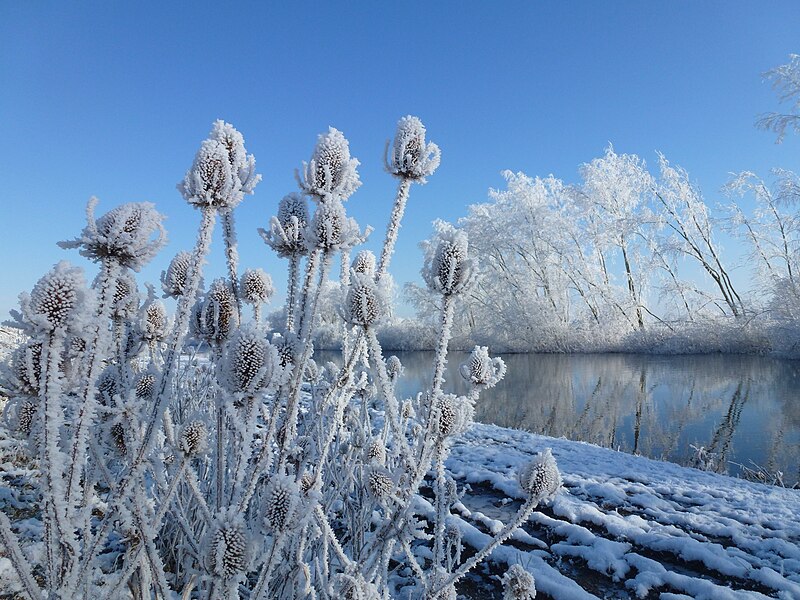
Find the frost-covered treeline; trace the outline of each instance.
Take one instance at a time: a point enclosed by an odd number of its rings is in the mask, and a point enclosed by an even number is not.
[[[165,239],[162,217],[150,203],[125,204],[96,219],[94,198],[87,209],[87,225],[79,237],[63,244],[99,264],[99,276],[88,286],[82,269],[62,261],[41,278],[13,316],[28,339],[14,351],[2,388],[9,399],[0,433],[4,482],[11,488],[0,497],[1,594],[9,590],[31,598],[243,598],[455,599],[455,583],[506,539],[545,500],[555,495],[562,481],[550,451],[541,452],[518,475],[526,497],[515,516],[471,556],[462,556],[462,532],[450,514],[464,493],[444,468],[453,437],[468,428],[480,391],[495,385],[505,374],[505,364],[478,346],[460,370],[470,391],[461,396],[443,392],[444,370],[457,300],[469,290],[475,268],[465,231],[443,226],[427,249],[423,274],[439,307],[435,359],[428,387],[409,399],[394,392],[403,369],[397,357],[384,358],[375,328],[390,313],[388,269],[410,190],[435,172],[441,156],[417,117],[404,117],[386,154],[386,168],[399,184],[380,257],[351,251],[370,234],[346,214],[345,203],[361,184],[346,138],[333,127],[319,138],[310,160],[297,172],[299,191],[285,196],[261,237],[287,264],[287,302],[275,331],[266,331],[260,312],[273,293],[273,279],[261,270],[239,268],[235,208],[261,179],[237,129],[218,120],[177,189],[201,217],[195,247],[177,254],[162,275],[162,293],[178,302],[171,318],[151,285],[142,295],[134,273],[156,256]],[[313,361],[315,331],[322,320],[326,327],[338,327],[343,343],[340,364]],[[203,285],[202,275],[216,224],[221,223],[228,276]],[[535,593],[531,574],[514,564],[503,579],[509,598],[528,599]],[[190,338],[208,350],[202,355],[185,355]],[[327,282],[338,265],[339,283]]]
[[[490,191],[489,202],[471,206],[458,227],[470,237],[476,272],[476,284],[464,298],[468,318],[456,337],[459,344],[491,343],[493,348],[516,351],[625,350],[680,352],[713,351],[774,351],[796,353],[800,350],[800,178],[789,170],[776,170],[765,180],[750,171],[732,175],[718,202],[707,200],[688,172],[658,153],[653,166],[637,155],[619,153],[610,145],[602,156],[579,167],[580,181],[573,185],[555,177],[531,177],[523,173],[505,172],[506,189]],[[800,59],[794,55],[789,64],[770,72],[783,98],[795,101],[792,114],[764,116],[760,125],[771,127],[780,135],[797,124],[800,92]],[[411,285],[406,294],[424,321],[435,306],[426,290]]]

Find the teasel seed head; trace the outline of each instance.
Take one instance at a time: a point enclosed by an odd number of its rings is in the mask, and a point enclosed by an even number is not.
[[[140,301],[138,289],[135,279],[130,271],[126,270],[117,278],[114,296],[112,299],[112,314],[115,318],[122,319],[129,319],[135,315],[138,310]]]
[[[136,399],[144,400],[152,400],[155,393],[155,388],[157,380],[157,374],[152,371],[147,371],[142,373],[136,378],[134,386]]]
[[[442,294],[446,296],[458,294],[464,291],[470,282],[472,271],[472,261],[468,256],[468,242],[466,233],[456,229],[451,225],[440,221],[436,225],[438,230],[432,242],[428,243],[422,275],[431,291]]]
[[[208,442],[209,433],[206,425],[202,420],[196,419],[184,424],[178,438],[178,448],[189,458],[194,457],[205,452]]]
[[[389,377],[393,382],[398,380],[397,379],[401,376],[404,371],[404,368],[400,360],[396,355],[392,355],[387,359],[386,363],[386,367],[387,373]]]
[[[278,351],[267,341],[265,331],[258,327],[250,325],[246,325],[239,328],[234,332],[226,343],[222,359],[219,364],[219,380],[231,394],[239,394],[252,395],[266,391],[273,382],[273,377],[277,381],[282,373],[279,363]]]
[[[391,497],[395,490],[396,482],[390,471],[382,466],[372,465],[364,468],[366,488],[371,495],[379,502],[384,503]]]
[[[222,142],[212,139],[207,139],[202,142],[196,155],[192,166],[185,176],[183,181],[177,186],[186,201],[196,207],[223,209],[229,209],[234,207],[242,200],[242,194],[237,188],[238,177],[234,175],[227,149]]]
[[[281,257],[301,256],[307,254],[307,248],[304,236],[304,231],[309,222],[309,215],[307,203],[303,195],[299,193],[292,193],[283,197],[278,206],[277,216],[272,218],[270,224],[270,231],[258,230],[265,242]]]
[[[561,476],[550,448],[546,448],[543,452],[537,453],[534,457],[518,474],[518,480],[523,490],[532,498],[540,502],[551,500],[558,492],[562,485]]]
[[[361,273],[374,276],[376,265],[376,259],[374,254],[368,250],[360,250],[352,262],[351,265],[352,270],[356,273]]]
[[[387,456],[386,448],[381,438],[374,438],[368,447],[367,452],[367,459],[372,464],[383,466],[385,465]]]
[[[198,302],[195,307],[192,322],[193,332],[196,336],[214,344],[221,344],[238,325],[238,318],[235,295],[231,287],[225,279],[215,279],[202,301]]]
[[[140,335],[143,340],[150,342],[163,342],[167,336],[169,323],[166,308],[163,302],[155,300],[146,304],[140,326]]]
[[[29,435],[36,421],[36,416],[38,409],[38,403],[33,399],[27,398],[19,401],[16,408],[16,418],[17,430],[24,435]]]
[[[305,230],[304,235],[307,247],[330,251],[352,248],[356,245],[365,241],[371,229],[366,230],[362,235],[355,219],[347,217],[344,206],[338,199],[334,199],[318,206],[311,221]]]
[[[271,277],[261,269],[246,269],[240,278],[240,290],[242,298],[246,303],[253,305],[259,305],[268,302],[274,293],[274,289]]]
[[[386,290],[380,283],[376,283],[373,276],[367,273],[360,273],[352,272],[351,280],[345,300],[343,316],[348,323],[364,327],[368,327],[376,324],[388,314],[388,302]]]
[[[474,414],[474,410],[472,404],[468,398],[451,394],[443,394],[438,397],[435,406],[437,423],[439,434],[443,437],[453,436],[462,433],[467,429],[471,422]]]
[[[446,586],[434,596],[433,593],[437,589],[450,578],[450,574],[443,567],[437,566],[433,572],[429,574],[428,587],[428,591],[425,596],[425,600],[457,600],[457,594],[454,583]]]
[[[295,529],[302,522],[300,490],[294,478],[286,475],[276,474],[271,477],[265,488],[263,495],[263,501],[264,513],[263,518],[266,529],[271,533],[276,534]]]
[[[109,428],[109,436],[114,447],[120,455],[127,455],[127,448],[125,440],[124,428],[121,422],[117,421]]]
[[[332,598],[340,598],[343,600],[380,600],[382,596],[375,585],[364,580],[363,576],[359,573],[352,574],[340,573],[333,577],[330,592]]]
[[[162,288],[166,297],[178,298],[182,296],[186,293],[186,286],[188,282],[188,275],[192,260],[192,255],[186,251],[180,251],[175,256],[170,263],[167,270],[162,272],[161,277]]]
[[[82,270],[69,264],[64,260],[56,265],[37,282],[29,295],[24,293],[20,295],[22,313],[30,326],[39,331],[53,331],[57,329],[68,331],[80,331],[87,308],[88,293],[86,288]]]
[[[225,579],[237,578],[246,573],[253,558],[247,533],[247,528],[242,515],[237,512],[235,508],[231,507],[220,511],[211,527],[207,546],[209,550],[207,561],[207,566],[210,572]]]
[[[30,396],[38,396],[42,369],[42,351],[43,347],[41,342],[31,340],[17,347],[12,354],[10,363],[14,386],[20,393]]]
[[[253,155],[248,155],[244,145],[244,140],[242,134],[230,124],[222,120],[216,120],[212,127],[210,138],[222,143],[227,152],[233,175],[237,178],[238,190],[244,194],[252,194],[256,185],[261,181],[262,176],[255,173],[255,159]]]
[[[515,563],[510,566],[502,578],[503,589],[504,591],[503,600],[533,600],[536,595],[535,583],[532,575],[519,564]]]
[[[498,357],[494,358],[489,357],[488,347],[476,345],[472,351],[468,362],[461,365],[460,370],[461,375],[467,382],[476,387],[481,389],[494,387],[504,376],[506,372],[506,366],[503,360]]]
[[[357,171],[359,161],[350,157],[349,143],[342,133],[331,126],[326,134],[320,134],[311,158],[308,163],[303,162],[302,177],[298,172],[297,177],[301,190],[316,200],[323,202],[333,197],[343,201],[350,197],[361,184]]]
[[[437,144],[425,142],[426,129],[419,118],[408,115],[399,120],[393,144],[390,152],[387,144],[387,156],[385,160],[387,170],[395,176],[414,180],[425,184],[425,178],[433,173],[440,164],[440,150]]]
[[[284,336],[277,333],[273,335],[271,344],[277,349],[279,360],[279,365],[284,369],[293,367],[296,363],[300,350],[299,341],[294,333],[290,332]]]

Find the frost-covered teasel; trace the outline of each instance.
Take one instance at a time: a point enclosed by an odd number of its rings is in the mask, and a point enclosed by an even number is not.
[[[419,118],[410,115],[402,118],[398,121],[395,137],[390,149],[387,142],[385,161],[387,171],[398,177],[407,178],[424,183],[426,177],[431,175],[439,165],[441,155],[439,147],[434,143],[425,141],[426,129]]]
[[[391,355],[386,361],[386,366],[387,374],[393,382],[397,380],[404,372],[404,367],[399,358],[395,355]]]
[[[294,478],[284,475],[277,474],[272,476],[267,484],[263,494],[263,504],[264,510],[263,519],[266,530],[277,535],[296,528],[302,523],[302,516],[299,509],[301,504],[300,489]]]
[[[350,157],[349,143],[340,130],[330,127],[328,133],[320,134],[309,163],[303,162],[302,170],[296,173],[300,189],[319,202],[335,198],[341,201],[349,198],[361,184],[357,170],[358,160]]]
[[[230,508],[221,510],[211,527],[207,544],[208,551],[207,560],[207,566],[210,572],[225,579],[237,578],[245,573],[248,569],[252,558],[252,554],[246,526],[243,516],[234,509]]]
[[[472,261],[468,255],[468,242],[466,233],[457,229],[448,223],[437,221],[436,226],[437,231],[433,241],[427,244],[425,260],[422,275],[430,290],[448,296],[462,293],[469,283],[472,273]]]
[[[279,204],[277,216],[272,218],[269,232],[260,227],[258,231],[262,238],[279,256],[283,258],[307,254],[307,249],[303,233],[309,221],[309,214],[306,199],[299,193],[292,193],[283,197]]]
[[[562,485],[561,476],[550,448],[548,448],[538,454],[519,472],[518,477],[520,485],[530,498],[542,502],[547,501],[555,497]]]
[[[515,563],[510,566],[502,578],[503,589],[504,591],[503,600],[533,600],[536,596],[535,582],[533,576],[519,564]]]
[[[222,143],[227,151],[229,160],[233,173],[238,179],[239,190],[244,194],[252,194],[256,185],[261,181],[262,176],[255,173],[255,159],[252,154],[248,155],[244,146],[244,140],[242,134],[230,124],[218,119],[213,125],[210,137]]]
[[[31,399],[23,399],[16,405],[16,420],[17,430],[25,435],[29,435],[33,428],[38,410],[38,403]]]
[[[342,573],[338,573],[333,579],[330,592],[332,598],[340,598],[343,600],[381,600],[381,595],[375,585],[364,580],[363,576],[359,573],[354,574]]]
[[[225,279],[215,279],[202,301],[198,302],[195,307],[192,322],[193,332],[199,337],[211,343],[221,343],[238,326],[238,317],[236,307],[236,301],[233,291]]]
[[[31,340],[21,345],[15,349],[11,356],[10,363],[10,376],[11,382],[18,392],[25,395],[36,396],[39,394],[39,388],[42,369],[42,343],[40,342]]]
[[[140,324],[140,335],[141,339],[147,342],[162,342],[167,338],[169,321],[164,303],[159,300],[152,300],[145,305]]]
[[[305,238],[307,245],[311,248],[316,248],[330,252],[342,249],[347,249],[364,242],[369,233],[369,229],[362,235],[355,219],[348,217],[342,203],[338,200],[334,199],[319,205],[305,231]]]
[[[435,412],[439,434],[443,437],[453,436],[464,432],[472,421],[474,414],[474,409],[472,403],[468,398],[451,394],[442,394],[438,396],[435,405]]]
[[[36,283],[30,295],[24,293],[20,295],[22,313],[33,328],[45,331],[51,331],[59,329],[80,331],[82,320],[87,311],[88,294],[82,270],[65,261],[61,261],[56,265]]]
[[[79,248],[82,255],[94,261],[115,260],[119,265],[138,271],[156,255],[166,242],[166,232],[162,224],[164,217],[155,210],[155,206],[149,202],[123,204],[113,209],[98,219],[94,219],[94,210],[98,202],[97,198],[92,197],[87,204],[87,224],[80,236],[74,240],[59,242],[62,248]]]
[[[111,311],[112,316],[117,319],[130,319],[137,313],[140,300],[137,283],[132,273],[125,269],[118,277],[116,283],[112,300]]]
[[[279,358],[278,351],[267,341],[266,332],[254,325],[244,325],[236,330],[226,343],[222,359],[219,364],[219,372],[218,377],[220,381],[231,394],[253,395],[267,391],[274,379],[277,383],[281,378],[282,369],[279,364]]]
[[[374,254],[368,250],[362,250],[357,253],[351,264],[352,271],[356,273],[362,273],[370,275],[375,275],[376,259]]]
[[[190,253],[186,251],[180,251],[173,258],[166,271],[162,271],[161,278],[162,289],[166,297],[178,298],[182,296],[186,293],[186,288],[188,275],[192,262],[192,258]]]
[[[367,490],[374,498],[380,502],[386,502],[394,492],[396,485],[395,479],[390,471],[384,467],[379,465],[371,465],[364,468],[365,482]]]
[[[178,448],[188,457],[193,457],[203,453],[207,448],[209,433],[206,425],[202,420],[196,419],[183,425],[178,440]]]
[[[240,286],[240,291],[243,301],[254,306],[266,303],[270,300],[274,293],[274,289],[271,277],[261,268],[245,270],[241,277]]]
[[[380,282],[376,283],[372,275],[368,273],[360,273],[352,272],[351,280],[345,300],[343,311],[343,316],[348,323],[365,327],[373,326],[388,314],[388,304],[387,293],[383,286]]]
[[[199,208],[215,208],[222,211],[231,210],[240,203],[245,194],[251,194],[261,177],[254,172],[255,161],[252,155],[246,155],[242,135],[231,126],[221,121],[216,121],[209,138],[202,142],[191,167],[177,187],[187,202]]]
[[[469,360],[460,366],[460,372],[463,378],[474,387],[482,389],[494,387],[504,376],[506,372],[506,366],[503,360],[498,357],[493,358],[489,356],[488,347],[476,345],[472,351]]]

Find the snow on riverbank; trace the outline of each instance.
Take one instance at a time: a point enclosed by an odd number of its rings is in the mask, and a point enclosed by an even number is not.
[[[495,551],[490,559],[501,564],[517,562],[534,574],[540,594],[560,599],[637,597],[644,598],[800,598],[800,491],[762,485],[617,452],[584,443],[544,437],[489,425],[476,425],[455,443],[447,466],[461,484],[468,483],[472,489],[464,496],[460,525],[466,546],[479,547],[489,538],[485,532],[510,519],[523,497],[515,473],[537,451],[551,446],[566,487],[551,506],[539,509],[507,545]]]

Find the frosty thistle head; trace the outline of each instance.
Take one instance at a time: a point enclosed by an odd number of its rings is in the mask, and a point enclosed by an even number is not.
[[[253,305],[259,305],[268,302],[274,293],[274,289],[271,277],[259,267],[258,269],[248,269],[242,274],[240,282],[240,288],[242,299],[247,303]]]
[[[20,295],[22,311],[29,324],[36,329],[47,331],[79,329],[86,307],[87,292],[82,270],[63,261],[56,265],[36,283],[30,295],[24,294]]]
[[[504,377],[506,370],[506,366],[503,360],[498,357],[492,358],[489,356],[488,347],[476,345],[472,351],[469,360],[460,366],[460,372],[463,378],[473,386],[480,389],[484,389],[493,387]]]
[[[192,324],[194,334],[210,343],[221,343],[238,324],[238,319],[236,307],[236,301],[233,291],[225,279],[217,279],[212,284],[204,299],[195,306]]]
[[[16,389],[23,394],[30,396],[37,396],[39,393],[39,388],[41,375],[42,343],[34,341],[29,341],[16,348],[12,354],[10,363],[12,383]]]
[[[164,216],[157,212],[154,205],[148,202],[123,204],[113,209],[98,219],[94,219],[94,209],[99,201],[93,196],[87,204],[87,225],[78,238],[58,243],[62,248],[80,248],[80,254],[94,261],[112,260],[137,272],[154,257],[166,243],[166,232],[162,224]]]
[[[117,278],[115,292],[112,301],[112,314],[115,318],[122,319],[128,319],[134,316],[138,310],[139,306],[139,295],[137,285],[134,277],[129,271],[125,271]]]
[[[160,342],[165,340],[168,332],[168,320],[166,308],[163,302],[156,300],[152,300],[145,306],[140,329],[140,334],[142,339],[149,342]]]
[[[281,533],[300,525],[301,517],[299,509],[301,501],[299,487],[294,478],[284,475],[276,474],[271,477],[264,491],[263,501],[264,511],[264,524],[268,532],[275,534]]]
[[[355,219],[347,217],[345,209],[341,202],[334,199],[319,205],[305,231],[305,238],[308,247],[331,251],[350,248],[366,240],[366,234],[362,235]]]
[[[246,526],[243,517],[234,508],[221,510],[211,527],[207,546],[208,550],[207,565],[210,572],[225,579],[232,579],[243,575],[249,567],[252,557]]]
[[[161,278],[162,288],[166,297],[178,298],[185,294],[188,278],[188,274],[192,261],[192,257],[190,253],[186,251],[180,251],[175,256],[170,263],[166,271],[162,271]]]
[[[444,438],[462,433],[467,429],[471,422],[474,415],[474,410],[471,402],[466,397],[449,394],[444,394],[439,396],[435,404],[437,424],[439,434]]]
[[[396,133],[390,152],[387,144],[385,161],[387,170],[393,175],[425,183],[425,178],[433,173],[440,164],[440,148],[434,143],[429,143],[425,141],[426,130],[419,118],[410,115],[402,118],[398,121]]]
[[[472,261],[468,256],[468,242],[466,233],[449,224],[440,221],[436,223],[437,231],[434,241],[427,244],[425,262],[422,271],[422,275],[430,290],[448,296],[458,294],[464,291],[470,282],[472,271]]]
[[[266,340],[266,333],[257,327],[247,325],[237,329],[225,345],[225,350],[219,366],[219,380],[231,394],[254,395],[266,390],[272,382],[273,378],[280,373],[278,351]]]
[[[531,499],[541,502],[553,499],[560,489],[562,484],[562,479],[555,460],[550,449],[548,448],[538,454],[519,472],[518,479],[521,486]]]
[[[368,273],[355,273],[351,274],[351,282],[345,300],[343,315],[346,321],[351,324],[366,327],[372,326],[385,317],[388,311],[388,305],[387,294],[380,283],[376,283],[372,275]]]
[[[208,429],[205,423],[200,420],[194,420],[187,423],[183,426],[178,439],[178,448],[189,458],[197,456],[206,451],[208,440]]]
[[[360,250],[352,262],[351,265],[352,270],[357,273],[362,273],[370,275],[374,275],[376,264],[376,259],[374,254],[368,250]]]
[[[239,190],[244,194],[252,194],[257,183],[262,179],[261,175],[255,173],[255,160],[253,155],[248,155],[244,146],[244,140],[242,134],[230,124],[218,119],[213,125],[210,138],[218,141],[225,147],[233,173],[238,179]]]
[[[503,589],[504,591],[503,600],[533,600],[536,595],[535,585],[533,576],[519,564],[517,563],[511,565],[502,578]]]
[[[300,189],[319,201],[325,201],[331,198],[342,200],[349,198],[361,184],[357,171],[359,161],[350,157],[349,143],[340,130],[330,127],[328,133],[320,134],[311,158],[308,163],[303,162],[302,175],[298,172],[297,177]]]

